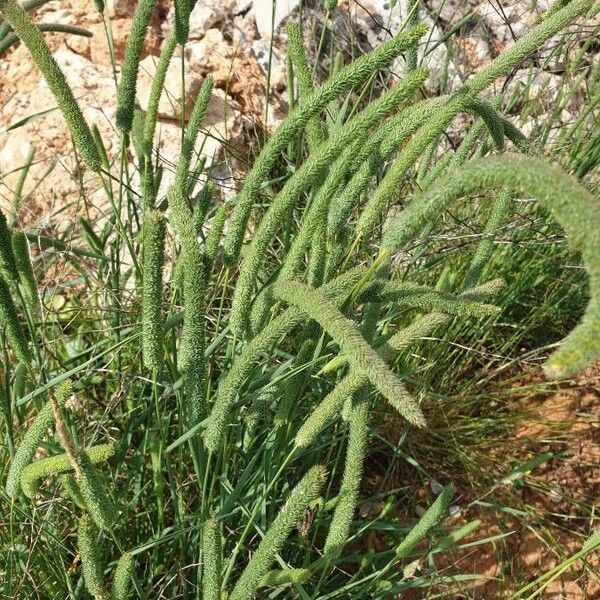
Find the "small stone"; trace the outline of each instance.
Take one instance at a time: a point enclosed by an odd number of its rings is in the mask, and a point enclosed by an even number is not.
[[[430,488],[432,492],[436,495],[440,494],[444,488],[442,484],[437,481],[432,479],[430,482]]]

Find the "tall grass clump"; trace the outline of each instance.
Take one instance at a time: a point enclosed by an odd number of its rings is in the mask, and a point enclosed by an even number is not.
[[[256,598],[390,598],[414,588],[419,595],[440,579],[435,558],[476,528],[470,522],[462,529],[445,521],[462,482],[456,473],[421,499],[421,518],[412,518],[417,483],[395,472],[428,474],[410,452],[431,441],[443,410],[454,401],[450,380],[477,379],[477,372],[456,360],[453,347],[513,344],[503,332],[526,273],[519,244],[499,248],[499,235],[518,238],[516,203],[525,203],[550,232],[562,231],[571,250],[555,249],[556,264],[577,260],[580,294],[570,322],[558,323],[543,367],[548,378],[571,377],[600,355],[600,209],[594,184],[593,135],[580,144],[588,154],[549,164],[535,137],[525,138],[507,111],[509,98],[491,98],[490,88],[595,7],[593,0],[556,3],[537,25],[448,96],[426,97],[422,88],[430,74],[418,64],[427,51],[424,2],[407,1],[409,20],[394,38],[344,66],[341,57],[323,81],[304,47],[300,26],[288,26],[291,110],[254,159],[234,198],[224,202],[200,150],[215,83],[207,76],[190,111],[183,111],[180,154],[170,170],[156,150],[158,107],[171,59],[188,38],[191,3],[176,1],[174,27],[164,42],[145,115],[136,108],[137,74],[155,0],[138,2],[118,81],[116,126],[121,140],[119,165],[112,165],[97,127],[90,128],[35,24],[15,0],[0,0],[0,11],[45,76],[85,164],[94,171],[111,207],[105,223],[81,219],[68,244],[58,235],[36,237],[19,222],[20,184],[11,221],[0,217],[0,310],[3,508],[1,591],[8,597],[55,597],[109,599],[176,597],[240,600]],[[573,128],[590,129],[594,111],[585,109]],[[457,243],[455,222],[469,225],[468,243]],[[460,140],[450,148],[445,135],[451,126],[460,129]],[[65,275],[58,285],[50,280],[48,266],[58,266]],[[388,68],[401,55],[406,66],[397,77]],[[594,66],[581,64],[577,74],[593,80]],[[325,21],[331,20],[334,3],[326,2]],[[597,82],[589,87],[590,98],[599,93]],[[553,286],[548,274],[535,280]],[[131,142],[138,161],[128,160]],[[557,332],[571,330],[561,342]]]

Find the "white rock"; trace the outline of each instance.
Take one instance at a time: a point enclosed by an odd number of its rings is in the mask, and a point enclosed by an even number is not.
[[[108,13],[112,17],[119,17],[117,18],[129,17],[133,15],[137,2],[134,0],[107,0],[106,4]]]
[[[270,62],[270,76],[269,80],[272,88],[277,88],[286,84],[286,66],[285,61],[274,47],[270,53],[270,44],[264,40],[256,40],[251,44],[252,54],[263,71],[266,75],[269,71],[269,60]]]
[[[214,2],[210,0],[197,0],[190,15],[189,41],[200,40],[208,30],[216,27],[223,29],[229,26],[230,22],[237,11],[238,0],[220,0],[220,2]],[[172,29],[174,17],[174,8],[171,7],[162,30],[165,34]]]
[[[258,31],[262,39],[269,40],[282,22],[286,18],[300,5],[300,0],[255,0],[253,3],[253,10]]]

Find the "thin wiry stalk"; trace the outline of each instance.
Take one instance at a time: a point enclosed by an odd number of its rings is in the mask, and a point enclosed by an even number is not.
[[[23,192],[35,155],[35,147],[30,146],[23,166],[20,170],[18,178],[15,186],[12,207],[9,222],[10,226],[14,226],[18,216],[23,199]]]
[[[36,25],[40,32],[55,32],[66,33],[90,38],[94,35],[88,30],[78,27],[72,25],[56,23],[41,23]],[[0,40],[0,56],[2,56],[9,48],[21,39],[14,33],[10,33]]]
[[[26,12],[33,10],[45,4],[51,0],[27,0],[21,4],[21,5]],[[0,39],[1,39],[12,30],[9,23],[0,18]]]

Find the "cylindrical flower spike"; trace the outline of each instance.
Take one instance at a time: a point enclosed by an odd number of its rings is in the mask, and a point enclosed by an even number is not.
[[[213,270],[217,257],[227,214],[227,204],[221,204],[217,209],[213,219],[212,225],[206,239],[205,260],[207,275]]]
[[[349,434],[343,478],[337,502],[324,548],[324,556],[329,559],[334,560],[339,557],[347,541],[358,500],[358,496],[363,472],[363,467],[367,444],[368,426],[368,404],[364,398],[356,398],[353,403],[350,417]]]
[[[133,569],[133,556],[129,553],[124,553],[119,560],[115,572],[112,588],[112,600],[127,600],[130,592]]]
[[[178,356],[178,365],[181,371],[187,370],[193,362],[199,361],[203,363],[204,357],[206,318],[205,312],[206,276],[203,257],[197,244],[189,248],[184,248],[183,263],[184,267],[183,276],[183,290],[184,320]]]
[[[0,210],[0,273],[5,281],[16,287],[18,286],[19,276],[17,265],[12,243],[12,235],[3,211]]]
[[[500,310],[497,306],[483,303],[464,297],[437,291],[425,286],[403,281],[394,282],[384,281],[375,281],[361,295],[361,299],[367,300],[374,303],[396,303],[400,305],[408,306],[426,312],[435,311],[451,315],[465,317],[476,317],[483,318],[496,315]]]
[[[88,511],[91,516],[98,527],[105,531],[109,531],[114,527],[117,517],[117,512],[109,489],[99,472],[97,471],[89,457],[84,453],[79,453],[77,457],[77,467],[75,477]]]
[[[48,430],[54,423],[54,414],[51,402],[47,401],[25,433],[20,445],[13,457],[7,478],[6,485],[7,493],[12,497],[16,497],[19,491],[21,476],[24,468],[30,463],[34,456],[37,449]],[[57,388],[56,399],[59,406],[63,406],[67,399],[70,393],[70,381],[66,380]]]
[[[348,357],[352,366],[365,374],[370,382],[408,422],[422,428],[425,422],[421,409],[410,396],[405,388],[383,360],[361,335],[354,322],[346,317],[339,311],[319,292],[301,283],[291,281],[275,285],[275,293],[279,298],[295,305],[318,323],[334,340]]]
[[[190,1],[186,0],[174,0],[175,16],[174,23],[174,27],[178,43],[184,45],[189,37]]]
[[[5,328],[5,334],[19,361],[26,365],[31,364],[31,354],[22,329],[10,291],[4,280],[0,276],[0,325]]]
[[[212,97],[213,81],[211,77],[206,77],[196,99],[184,136],[180,155],[176,170],[175,180],[170,189],[168,195],[169,207],[171,211],[174,228],[181,237],[183,245],[188,246],[193,244],[197,245],[194,217],[188,203],[188,180],[192,158],[196,141],[210,101]]]
[[[62,454],[55,456],[49,457],[37,460],[29,464],[23,469],[21,477],[21,485],[23,492],[28,498],[32,498],[37,491],[41,480],[47,477],[71,471],[73,467],[69,458],[66,454]],[[104,444],[91,447],[85,450],[86,455],[91,463],[97,463],[105,461],[114,454],[114,444]]]
[[[124,133],[129,133],[133,123],[134,110],[139,64],[148,28],[156,2],[156,0],[139,0],[135,10],[121,70],[121,77],[117,91],[117,126]]]
[[[143,204],[145,208],[153,208],[155,200],[155,184],[152,163],[152,152],[160,99],[164,89],[167,71],[177,45],[177,34],[173,30],[166,39],[161,50],[154,77],[152,81],[144,123],[142,139],[144,159],[142,195]]]
[[[326,469],[320,465],[310,469],[292,491],[262,540],[240,577],[228,600],[252,600],[263,578],[269,570],[270,565],[283,546],[292,529],[297,526],[308,506],[317,498],[324,483],[326,475]]]
[[[83,575],[86,588],[95,600],[111,600],[110,595],[105,587],[103,579],[104,575],[104,563],[98,537],[98,531],[95,526],[89,515],[85,515],[79,520],[78,537],[78,546],[82,564]]]
[[[37,284],[33,270],[29,248],[29,245],[25,233],[19,230],[13,230],[12,235],[12,245],[15,257],[18,274],[23,286],[25,298],[31,310],[35,310],[39,305],[39,297]]]
[[[421,518],[417,524],[415,525],[396,549],[396,554],[397,558],[402,558],[408,555],[418,542],[420,542],[430,530],[440,522],[445,515],[454,493],[453,485],[449,485],[444,488],[431,506]]]
[[[164,251],[166,223],[162,214],[152,209],[144,219],[142,241],[143,246],[142,301],[142,349],[144,364],[148,369],[160,369],[162,364],[163,348],[162,295],[163,280]]]
[[[420,0],[406,0],[406,11],[408,16],[406,23],[408,26],[413,27],[419,24],[420,18],[419,10]],[[418,44],[416,41],[412,46],[408,48],[406,55],[406,71],[409,72],[415,70],[418,64]]]
[[[221,539],[220,524],[216,518],[212,517],[204,524],[202,536],[202,555],[203,559],[202,576],[202,596],[203,600],[221,600],[221,585],[222,543]]]
[[[369,142],[365,144],[368,153],[364,155],[360,154],[361,161],[356,171],[342,192],[333,198],[328,217],[328,237],[337,236],[353,208],[357,205],[359,199],[368,187],[369,183],[379,167],[384,162],[422,125],[430,119],[447,101],[447,97],[441,97],[422,101],[405,109],[385,123]]]
[[[300,29],[296,23],[289,23],[287,28],[288,40],[288,54],[293,66],[293,70],[298,80],[298,84],[301,100],[310,94],[314,91],[314,85],[308,61],[302,40]],[[306,126],[306,136],[309,149],[311,151],[315,150],[324,140],[326,136],[323,123],[321,123],[318,114],[309,120]]]
[[[289,584],[300,584],[304,583],[310,579],[311,573],[310,569],[304,568],[292,568],[288,569],[270,570],[261,580],[260,587],[274,587]]]

